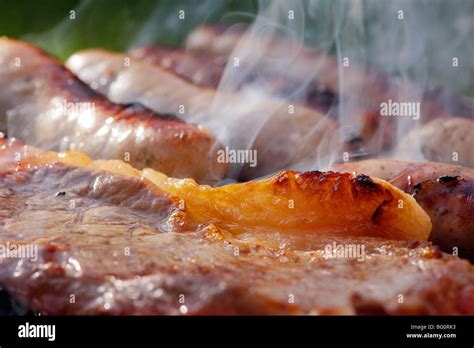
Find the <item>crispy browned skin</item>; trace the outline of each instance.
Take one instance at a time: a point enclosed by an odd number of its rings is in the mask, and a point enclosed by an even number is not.
[[[213,188],[170,178],[163,179],[160,174],[155,174],[145,170],[144,177],[152,181],[164,190],[184,200],[188,209],[198,220],[215,221],[218,226],[223,226],[230,231],[244,232],[247,226],[259,230],[278,233],[299,233],[308,232],[332,235],[344,235],[382,237],[392,239],[427,240],[431,230],[431,223],[429,218],[410,196],[381,180],[372,179],[367,176],[326,172],[302,172],[284,171],[270,178],[242,184],[236,184]],[[404,205],[403,209],[398,208],[400,204]]]
[[[8,111],[12,120],[9,130],[10,135],[27,140],[29,144],[44,148],[62,151],[67,150],[80,150],[95,158],[118,159],[129,159],[130,163],[138,168],[151,167],[177,177],[192,177],[200,181],[205,179],[212,180],[223,176],[227,166],[216,161],[216,140],[207,130],[199,126],[185,123],[174,116],[156,113],[139,105],[121,105],[112,103],[91,89],[79,80],[59,62],[44,52],[29,44],[6,38],[0,38],[0,55],[3,59],[0,69],[0,81],[4,87],[0,92],[0,119],[4,119]],[[72,106],[80,107],[85,105],[89,108],[76,109]]]
[[[292,42],[279,37],[270,38],[265,36],[248,38],[244,37],[245,31],[241,28],[228,30],[225,26],[200,26],[188,36],[186,47],[190,50],[227,56],[233,51],[241,40],[245,43],[249,43],[260,49],[264,49],[267,54],[273,57],[277,57],[288,52],[299,52],[289,74],[297,81],[303,81],[314,74],[315,65],[318,69],[314,82],[320,89],[325,89],[334,93],[339,93],[339,65],[336,59],[326,54]],[[391,87],[385,77],[369,70],[363,71],[359,68],[345,72],[344,83],[348,91],[361,92],[353,87],[362,88],[364,95],[372,98],[377,96],[376,105],[384,99],[379,96],[385,89]],[[266,69],[262,64],[261,68]]]
[[[330,112],[325,120],[322,111],[325,107],[308,107],[295,104],[295,114],[288,115],[287,105],[294,102],[275,98],[265,98],[254,104],[252,99],[248,100],[236,93],[219,92],[205,82],[216,78],[216,71],[222,63],[219,58],[215,57],[206,62],[206,55],[186,52],[157,46],[149,46],[133,50],[130,55],[131,60],[130,67],[124,66],[124,60],[128,56],[98,49],[90,49],[78,52],[69,58],[66,65],[83,80],[105,95],[117,102],[127,102],[138,101],[158,111],[176,112],[181,104],[186,107],[187,116],[205,115],[217,100],[225,124],[225,118],[232,119],[236,114],[243,121],[238,124],[239,129],[231,128],[235,134],[250,132],[260,124],[260,120],[268,118],[251,147],[258,152],[258,164],[256,168],[244,167],[240,179],[246,180],[253,179],[284,167],[297,168],[320,167],[326,165],[328,155],[348,151],[352,157],[365,156],[379,152],[394,141],[393,120],[389,118],[382,119],[378,113],[366,111],[355,106],[351,111],[351,118],[342,120],[344,131],[340,132],[336,130],[337,114]]]
[[[379,110],[370,110],[353,101],[344,101],[352,105],[341,112],[350,114],[342,115],[338,105],[340,101],[338,91],[333,91],[321,88],[315,83],[310,83],[305,88],[301,88],[302,82],[290,79],[277,73],[267,72],[260,70],[252,73],[244,68],[243,78],[239,74],[238,88],[247,85],[257,85],[262,89],[270,92],[277,97],[301,104],[324,113],[329,113],[331,118],[346,125],[346,129],[344,137],[345,147],[344,151],[349,151],[352,156],[359,156],[373,154],[389,148],[394,144],[395,136],[395,124],[393,119],[380,117]],[[225,71],[228,57],[200,51],[192,51],[179,48],[173,48],[155,45],[148,45],[132,49],[129,53],[132,58],[146,61],[159,66],[176,75],[200,87],[217,89]],[[349,124],[355,125],[351,130]],[[99,87],[105,90],[106,86]],[[96,80],[95,85],[99,86]]]
[[[474,180],[457,177],[445,176],[437,179],[423,182],[414,186],[414,197],[426,212],[429,212],[434,227],[430,239],[434,244],[439,245],[446,251],[457,252],[461,255],[474,259]]]
[[[429,239],[442,248],[445,252],[459,252],[460,255],[474,260],[474,169],[433,162],[417,162],[386,160],[368,160],[359,162],[333,165],[332,170],[368,175],[386,180],[408,193],[413,193],[416,200],[431,217],[433,228]]]
[[[0,281],[9,292],[34,310],[46,314],[146,314],[416,314],[474,314],[474,267],[467,262],[441,252],[428,243],[419,243],[364,237],[324,236],[318,233],[286,233],[250,232],[236,235],[214,225],[196,226],[186,207],[148,181],[83,166],[78,155],[69,154],[78,165],[57,162],[31,162],[34,158],[15,164],[16,170],[0,170],[0,243],[35,243],[39,248],[38,259],[0,258]],[[327,253],[328,246],[357,246],[364,250],[359,259]],[[14,142],[3,147],[2,157],[23,150]],[[70,303],[71,294],[75,294],[75,303]]]
[[[330,235],[347,235],[381,237],[400,240],[404,239],[426,241],[431,231],[431,223],[429,218],[412,197],[384,181],[361,175],[356,177],[351,174],[312,172],[301,173],[290,171],[283,172],[273,177],[252,182],[215,187],[197,184],[194,180],[170,178],[163,174],[150,169],[140,171],[121,161],[93,161],[87,156],[78,152],[59,153],[42,151],[30,146],[23,146],[14,139],[1,148],[4,171],[12,171],[25,167],[30,168],[47,164],[58,163],[104,171],[149,181],[169,194],[177,197],[186,204],[186,210],[195,223],[205,225],[211,222],[222,228],[237,234],[245,233],[247,229],[278,233],[298,233],[305,232],[324,233]],[[398,207],[403,203],[404,209]],[[350,232],[346,226],[351,226]]]
[[[313,82],[321,90],[325,90],[337,94],[344,93],[350,98],[356,97],[363,107],[369,106],[371,110],[379,110],[380,102],[386,102],[390,99],[396,100],[398,95],[412,95],[421,100],[422,113],[425,122],[437,116],[448,115],[467,117],[473,117],[474,108],[455,97],[446,95],[441,91],[428,91],[423,93],[415,86],[406,81],[398,82],[384,74],[369,68],[351,62],[350,69],[344,69],[344,88],[341,92],[340,86],[339,69],[340,65],[335,58],[325,53],[277,36],[273,37],[257,36],[249,38],[245,37],[245,27],[234,27],[230,28],[223,26],[200,26],[188,36],[186,46],[188,50],[219,55],[228,57],[239,43],[249,44],[263,50],[268,56],[277,57],[292,52],[299,52],[292,67],[288,72],[296,81],[304,81],[310,76],[314,76]],[[263,69],[272,68],[272,64],[267,64],[263,61],[258,68]]]
[[[148,45],[134,48],[129,53],[132,58],[144,60],[154,63],[201,87],[209,88],[218,88],[226,67],[228,58],[204,52],[196,52],[183,49],[156,45]],[[322,111],[327,112],[337,101],[337,95],[329,91],[319,90],[314,84],[304,91],[304,96],[300,93],[294,93],[297,89],[298,85],[294,82],[278,76],[274,74],[267,74],[263,73],[258,76],[250,74],[238,82],[242,85],[253,83],[257,83],[261,86],[266,86],[277,95],[286,99],[301,102]]]
[[[237,47],[254,47],[265,52],[265,56],[277,57],[284,56],[291,52],[295,54],[294,61],[289,69],[284,71],[273,70],[273,64],[268,64],[266,59],[255,62],[257,73],[263,71],[271,76],[284,74],[286,79],[291,81],[293,85],[303,85],[311,76],[315,76],[307,85],[306,90],[309,96],[314,95],[313,91],[323,91],[337,96],[335,104],[341,106],[333,108],[331,114],[341,121],[347,141],[346,150],[353,156],[361,157],[382,152],[396,146],[397,121],[400,125],[402,121],[380,116],[380,104],[390,100],[402,102],[411,101],[420,101],[420,123],[427,123],[439,117],[461,117],[467,119],[463,122],[470,123],[467,128],[452,124],[444,130],[440,130],[439,123],[414,130],[412,138],[402,139],[400,143],[407,145],[396,158],[404,159],[438,161],[452,164],[452,148],[472,148],[472,136],[468,139],[449,138],[455,133],[472,133],[474,113],[474,106],[442,90],[426,91],[406,80],[397,80],[368,67],[351,62],[349,67],[341,69],[340,63],[333,57],[325,53],[278,36],[268,37],[264,35],[245,36],[245,27],[201,26],[191,33],[187,40],[187,50],[206,54],[214,54],[224,58],[243,53]],[[460,161],[461,165],[473,167],[474,156],[471,151],[462,153],[463,157],[470,157]],[[413,152],[411,144],[419,142],[423,156],[409,157]],[[306,102],[312,105],[310,97]]]
[[[436,180],[440,177],[445,176],[459,176],[468,179],[474,179],[474,169],[442,163],[429,162],[404,161],[388,159],[374,159],[356,162],[340,163],[335,164],[330,168],[335,171],[369,175],[373,177],[379,178],[390,182],[397,187],[407,192],[412,193],[415,185],[428,180]]]
[[[316,110],[300,105],[295,105],[285,100],[257,93],[240,93],[220,92],[211,88],[202,88],[151,62],[131,58],[126,55],[99,49],[89,49],[75,53],[65,64],[84,81],[109,97],[114,102],[139,102],[155,110],[162,112],[178,112],[182,106],[185,110],[184,118],[194,118],[208,120],[224,137],[230,133],[232,140],[236,140],[237,144],[231,144],[239,150],[249,148],[258,152],[258,163],[254,168],[245,163],[241,172],[241,179],[253,179],[287,167],[297,168],[300,163],[307,161],[313,164],[319,161],[324,162],[333,151],[337,151],[340,143],[335,123],[326,115]],[[294,113],[289,112],[289,104],[294,105]],[[130,60],[129,66],[123,65],[126,59]],[[243,141],[238,137],[242,135]]]
[[[141,46],[131,49],[129,53],[132,58],[149,61],[162,67],[199,86],[207,88],[207,87],[216,88],[218,87],[227,63],[227,58],[221,57],[212,54],[185,51],[185,49],[165,46],[153,45]]]

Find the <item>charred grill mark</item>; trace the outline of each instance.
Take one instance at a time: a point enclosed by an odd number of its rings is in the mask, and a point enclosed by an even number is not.
[[[453,246],[459,247],[459,256],[474,259],[474,239],[472,219],[474,215],[474,179],[472,169],[446,164],[430,162],[417,162],[382,160],[376,161],[364,161],[357,164],[345,164],[340,167],[345,171],[352,171],[361,172],[387,180],[393,185],[406,192],[412,194],[417,203],[430,217],[432,224],[432,230],[429,238],[443,250],[449,253],[453,252]],[[375,217],[379,217],[379,211],[376,211]]]
[[[419,183],[413,186],[413,193],[416,194],[416,192],[420,190],[421,188],[422,190],[422,183]]]
[[[385,200],[381,203],[378,206],[375,210],[371,217],[372,221],[376,223],[379,222],[383,213],[383,210],[386,205],[390,204],[392,200],[390,198],[389,200]]]
[[[279,173],[275,178],[272,183],[272,189],[274,194],[277,195],[283,195],[287,194],[289,189],[290,189],[292,181],[294,181],[294,177],[295,173],[291,171],[286,171]]]
[[[372,221],[377,222],[380,217],[382,214],[383,203],[376,208],[376,209],[372,215]]]
[[[359,186],[356,181],[353,181],[352,175],[348,173],[328,172],[313,171],[309,172],[304,172],[284,171],[276,176],[273,182],[273,188],[275,193],[285,193],[292,185],[294,183],[297,189],[307,193],[311,193],[321,188],[321,185],[332,185],[332,191],[335,192],[348,185],[353,189],[359,190]],[[379,189],[377,184],[373,183],[373,185]],[[366,185],[362,187],[366,190]]]
[[[457,176],[442,176],[437,179],[437,182],[442,183],[440,184],[451,183],[457,181],[461,177]]]
[[[453,192],[453,190],[458,189],[461,185],[465,190],[465,192],[461,192],[465,195],[470,195],[474,193],[474,192],[470,191],[474,188],[474,182],[471,180],[467,180],[459,176],[442,176],[435,180],[427,180],[419,183],[413,186],[413,190],[415,198],[421,194],[425,196],[425,192],[435,187],[439,187],[438,188],[437,192],[444,195]]]
[[[368,189],[377,191],[380,190],[380,186],[374,182],[373,181],[369,176],[362,174],[360,174],[356,176],[355,181],[363,187]]]
[[[351,193],[347,197],[359,202],[368,202],[374,199],[378,200],[378,205],[372,214],[372,221],[379,223],[385,207],[393,202],[394,198],[392,193],[381,185],[375,182],[369,177],[362,174],[355,177],[350,173],[324,172],[317,171],[298,173],[299,172],[285,171],[276,176],[272,184],[274,193],[282,195],[289,193],[292,187],[296,187],[296,189],[304,195],[311,195],[317,192],[323,191],[330,195],[345,195]]]
[[[414,198],[421,196],[429,202],[433,203],[440,199],[447,199],[452,194],[456,194],[458,199],[462,205],[462,211],[474,213],[474,181],[458,177],[447,182],[431,181],[423,183],[422,187],[419,191],[419,195]],[[451,207],[448,206],[445,208],[450,211]]]
[[[351,175],[347,173],[338,173],[329,171],[329,172],[312,171],[310,172],[297,173],[295,177],[298,188],[305,191],[309,192],[313,192],[321,187],[321,185],[331,185],[333,192],[337,192],[340,188],[351,183]]]

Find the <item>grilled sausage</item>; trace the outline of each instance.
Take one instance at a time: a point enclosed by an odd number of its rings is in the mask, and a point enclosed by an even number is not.
[[[441,246],[446,252],[458,252],[459,255],[474,259],[474,179],[468,179],[460,177],[445,176],[437,179],[426,181],[414,186],[414,196],[417,201],[424,210],[429,213],[434,228],[431,234],[430,239],[433,243]]]
[[[345,142],[345,150],[356,156],[377,153],[390,148],[394,145],[395,135],[395,123],[393,119],[380,117],[379,110],[371,110],[361,106],[358,101],[346,99],[340,100],[337,91],[332,91],[321,88],[315,83],[306,84],[290,79],[280,73],[267,72],[262,69],[254,71],[242,66],[243,73],[239,73],[236,79],[234,87],[239,90],[254,86],[264,90],[273,96],[304,105],[317,111],[329,114],[334,121],[344,125],[342,134]],[[208,53],[191,51],[179,48],[173,48],[155,45],[149,45],[134,48],[129,53],[132,58],[150,62],[161,67],[198,86],[205,88],[218,88],[226,69],[228,58]],[[338,107],[340,103],[344,103],[344,108]]]
[[[393,78],[369,67],[350,62],[350,65],[344,66],[334,57],[323,52],[278,36],[267,36],[261,33],[257,34],[250,28],[239,26],[200,26],[187,37],[187,50],[202,53],[210,53],[229,58],[249,54],[252,62],[260,75],[262,71],[279,76],[283,75],[295,85],[306,86],[307,93],[311,96],[313,90],[336,95],[336,107],[334,112],[344,129],[348,128],[348,138],[352,140],[348,149],[350,153],[359,157],[365,153],[381,152],[393,149],[397,143],[395,135],[400,127],[400,117],[396,120],[381,116],[382,105],[391,101],[399,103],[412,102],[420,102],[419,116],[421,124],[429,122],[439,117],[460,117],[473,120],[474,114],[474,104],[467,102],[440,89],[426,90],[407,80]],[[426,140],[423,151],[428,154],[424,159],[436,161],[439,157],[451,164],[450,156],[436,154],[439,150],[436,144]],[[281,69],[278,65],[268,64],[266,57],[287,57],[290,53],[294,56],[291,66],[287,69]],[[255,47],[260,53],[264,51],[263,59],[254,59],[256,55],[252,51]],[[443,145],[451,146],[441,134],[439,138]],[[428,127],[425,132],[429,138],[434,131]],[[456,164],[470,165],[471,160]],[[401,159],[419,160],[420,158],[409,157]],[[306,102],[312,102],[310,97]],[[453,145],[458,145],[457,139]]]
[[[474,169],[442,163],[430,162],[424,162],[406,161],[386,159],[375,159],[356,162],[343,163],[339,163],[332,165],[331,169],[335,171],[354,172],[368,175],[389,181],[399,188],[407,192],[412,193],[415,185],[428,180],[435,180],[443,176],[458,176],[471,179],[474,179]]]
[[[332,169],[336,171],[349,172],[368,175],[386,180],[392,184],[408,193],[412,193],[417,201],[425,210],[432,220],[433,228],[429,239],[438,245],[443,250],[449,252],[458,251],[460,255],[474,260],[474,169],[433,162],[415,162],[388,160],[369,160],[359,162],[333,165]]]
[[[474,119],[460,118],[438,118],[426,124],[411,131],[406,137],[402,138],[395,152],[395,157],[402,159],[406,156],[423,160],[435,161],[474,168]]]
[[[220,82],[227,64],[227,58],[203,52],[192,52],[184,49],[158,45],[149,45],[132,48],[129,52],[131,58],[152,62],[198,86],[206,88],[218,88]]]
[[[288,166],[298,169],[298,164],[304,160],[310,162],[325,161],[321,158],[330,153],[327,149],[337,141],[334,122],[318,111],[294,104],[294,109],[290,111],[290,102],[254,93],[242,94],[238,93],[218,92],[214,89],[199,87],[155,64],[145,61],[132,59],[126,55],[99,50],[87,50],[74,54],[67,62],[67,66],[84,81],[116,102],[139,102],[159,112],[179,113],[183,109],[183,117],[200,120],[214,126],[225,139],[228,134],[242,134],[245,141],[237,140],[233,147],[239,149],[251,147],[257,151],[258,163],[255,167],[245,166],[241,178],[246,179],[258,177]],[[320,152],[313,151],[319,147]]]
[[[472,117],[474,110],[473,106],[443,91],[435,90],[423,91],[417,86],[405,80],[399,81],[368,67],[351,63],[341,71],[341,64],[332,56],[304,45],[277,36],[271,37],[263,35],[246,35],[245,27],[205,26],[200,26],[188,36],[186,46],[188,50],[204,53],[211,53],[227,57],[232,54],[240,54],[252,48],[257,48],[267,56],[276,57],[287,56],[290,52],[295,55],[291,68],[284,72],[286,76],[296,82],[307,81],[309,77],[313,77],[311,84],[314,84],[316,89],[327,91],[331,93],[338,94],[338,98],[345,97],[359,100],[361,107],[369,107],[369,111],[380,110],[380,103],[413,96],[421,102],[423,120],[427,122],[438,116],[447,115],[463,117]],[[267,60],[252,61],[261,70],[273,70],[280,68],[271,64],[267,64]],[[342,80],[344,85],[339,85]]]
[[[91,89],[79,80],[59,62],[39,49],[26,43],[6,38],[0,38],[0,55],[3,59],[0,65],[0,81],[4,87],[0,92],[0,117],[4,125],[7,112],[9,120],[9,136],[21,138],[32,145],[46,149],[62,151],[67,150],[80,150],[96,158],[119,159],[129,160],[132,165],[139,168],[150,167],[177,177],[192,177],[199,181],[220,178],[225,174],[226,164],[216,162],[216,151],[219,147],[209,131],[199,126],[186,123],[173,116],[153,112],[140,105],[120,105],[112,103]]]
[[[151,62],[158,65],[167,70],[172,72],[198,86],[208,88],[218,88],[224,74],[228,61],[227,57],[220,56],[203,52],[196,52],[183,49],[157,45],[138,46],[128,52],[132,58]],[[296,83],[281,76],[274,74],[270,74],[260,71],[259,74],[254,74],[249,71],[245,76],[237,81],[237,88],[241,88],[244,85],[257,84],[269,91],[274,95],[289,100],[302,103],[307,106],[312,107],[323,112],[328,112],[337,102],[337,94],[330,91],[318,89],[316,85],[312,84],[302,91],[298,91],[300,86]],[[243,67],[244,71],[248,68]]]

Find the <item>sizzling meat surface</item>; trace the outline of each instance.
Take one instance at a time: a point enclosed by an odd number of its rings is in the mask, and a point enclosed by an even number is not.
[[[67,66],[84,81],[106,95],[115,102],[139,102],[159,112],[182,113],[183,118],[202,121],[224,138],[235,143],[228,145],[238,150],[252,149],[257,151],[259,163],[255,166],[244,165],[242,178],[246,179],[259,177],[288,166],[296,167],[299,163],[306,161],[314,163],[327,161],[325,155],[330,153],[329,148],[339,146],[335,123],[321,112],[280,99],[264,95],[257,90],[250,91],[246,94],[225,92],[218,92],[214,89],[199,87],[154,63],[131,58],[126,55],[100,50],[85,50],[75,54],[68,59]],[[127,58],[131,61],[128,67],[123,64]],[[315,151],[320,145],[321,151]]]
[[[204,52],[197,52],[179,48],[172,48],[164,46],[154,45],[136,47],[129,52],[130,56],[136,59],[149,61],[160,66],[197,85],[203,87],[209,87],[217,89],[224,75],[226,67],[229,58]],[[260,71],[259,74],[253,74],[249,71],[244,70],[245,77],[238,81],[238,85],[257,84],[279,96],[287,99],[304,103],[326,113],[337,101],[337,94],[329,91],[317,89],[315,84],[308,86],[303,93],[294,93],[299,89],[300,85],[290,80],[275,74],[267,74]],[[244,66],[243,69],[249,69]]]
[[[341,123],[349,143],[349,152],[358,156],[365,153],[371,154],[392,148],[396,143],[396,131],[411,129],[416,125],[411,118],[402,119],[397,116],[396,124],[393,118],[381,116],[382,103],[392,103],[408,106],[407,100],[419,102],[419,120],[421,124],[429,123],[413,130],[409,137],[402,139],[396,157],[402,159],[425,160],[453,163],[453,152],[459,152],[458,164],[473,167],[473,145],[474,110],[473,105],[442,90],[426,90],[407,80],[394,78],[351,61],[348,66],[343,66],[335,57],[296,42],[290,41],[277,35],[272,37],[252,31],[252,26],[245,31],[243,27],[201,26],[190,34],[187,41],[187,50],[201,54],[215,54],[224,59],[247,54],[256,46],[266,54],[252,62],[257,71],[264,71],[268,74],[280,75],[297,85],[306,86],[309,95],[313,95],[312,89],[326,91],[336,96],[338,106],[333,113]],[[294,58],[287,70],[268,63],[267,57],[283,57],[293,54]],[[451,117],[455,120],[435,120],[440,117]],[[310,97],[306,102],[312,103]]]
[[[472,117],[474,111],[471,105],[466,104],[460,100],[439,91],[432,91],[424,92],[407,81],[394,79],[382,73],[352,62],[344,69],[343,80],[339,76],[341,68],[338,60],[324,52],[315,50],[310,47],[286,39],[278,36],[270,37],[260,33],[251,32],[249,36],[245,34],[246,27],[200,26],[188,35],[186,49],[207,54],[211,53],[222,56],[245,54],[254,47],[259,47],[268,57],[283,57],[289,53],[296,55],[290,67],[286,73],[296,81],[305,81],[310,77],[314,77],[311,83],[316,85],[316,88],[357,99],[363,102],[361,106],[370,106],[378,111],[381,102],[386,102],[390,99],[403,101],[413,96],[417,99],[421,99],[421,106],[425,120],[430,120],[433,116],[448,115],[467,117]],[[267,60],[263,59],[256,62],[259,69],[273,69],[274,65],[266,64]],[[343,81],[344,85],[340,87],[339,82]]]
[[[137,104],[125,106],[112,103],[92,90],[78,79],[59,62],[40,50],[28,44],[6,38],[0,38],[0,55],[2,59],[0,66],[0,81],[3,87],[0,92],[0,118],[5,127],[5,118],[8,112],[10,122],[8,132],[12,136],[27,140],[29,144],[51,150],[75,150],[82,151],[95,158],[116,159],[127,160],[137,168],[151,167],[176,177],[192,177],[200,181],[206,179],[212,180],[224,176],[226,165],[216,161],[216,151],[219,147],[210,132],[202,127],[186,123],[173,116],[156,113]]]
[[[363,151],[371,153],[378,152],[391,147],[394,143],[395,126],[394,121],[388,118],[381,118],[378,109],[370,110],[357,101],[348,99],[339,100],[339,91],[330,91],[321,87],[316,83],[308,83],[294,80],[281,71],[275,72],[269,72],[257,67],[257,71],[244,66],[239,66],[240,71],[232,77],[228,78],[237,90],[255,87],[266,92],[267,94],[309,107],[323,113],[327,113],[334,121],[344,123],[344,134],[343,139],[347,150],[358,155]],[[227,71],[232,71],[232,59],[226,56],[221,56],[210,53],[152,45],[133,48],[129,53],[132,58],[146,61],[159,66],[200,87],[218,89],[222,81],[225,89],[228,82],[224,77]],[[344,107],[338,107],[339,103],[344,104]],[[226,68],[228,59],[230,65]]]
[[[227,63],[227,58],[207,53],[191,52],[181,48],[175,48],[157,45],[149,45],[132,48],[129,53],[132,58],[149,61],[162,67],[176,74],[201,87],[205,87],[218,88]]]
[[[474,261],[474,169],[434,162],[418,162],[387,160],[367,160],[365,161],[333,165],[332,169],[337,171],[368,175],[386,180],[392,184],[408,193],[413,194],[415,199],[429,215],[433,225],[430,240],[441,247],[441,249],[451,253],[457,251],[461,255]]]
[[[428,243],[397,241],[371,237],[325,236],[315,231],[270,231],[254,227],[241,234],[213,223],[202,224],[187,203],[165,192],[150,181],[136,176],[137,171],[113,161],[92,163],[86,156],[70,153],[61,156],[23,147],[17,142],[3,142],[1,155],[3,159],[0,177],[0,241],[21,244],[36,243],[40,249],[36,259],[1,258],[0,281],[11,293],[33,309],[48,314],[470,314],[474,313],[474,267],[467,262],[441,252]],[[348,247],[355,247],[350,255],[337,252]],[[14,156],[18,153],[24,154],[19,162]],[[384,184],[372,182],[376,187]]]

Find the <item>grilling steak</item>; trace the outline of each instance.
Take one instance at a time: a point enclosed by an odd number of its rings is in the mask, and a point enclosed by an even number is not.
[[[332,169],[337,171],[364,174],[385,180],[408,193],[413,194],[415,199],[429,215],[433,224],[433,229],[429,238],[443,250],[450,253],[457,252],[462,256],[474,260],[474,169],[446,164],[430,162],[418,162],[387,160],[368,160],[360,162],[348,163],[334,165]]]
[[[0,258],[0,281],[10,293],[36,311],[46,314],[474,314],[474,267],[467,262],[441,252],[427,242],[398,241],[366,236],[348,236],[357,225],[349,225],[337,235],[304,228],[306,221],[296,214],[297,225],[268,229],[245,220],[237,223],[243,230],[219,223],[239,210],[245,213],[246,206],[234,200],[234,212],[229,209],[214,217],[214,221],[203,224],[207,216],[196,210],[192,201],[186,201],[192,181],[184,180],[180,199],[169,192],[180,193],[175,181],[153,172],[140,172],[119,161],[92,161],[86,156],[76,153],[45,153],[13,141],[3,141],[1,147],[0,200],[0,242],[15,245],[39,245],[37,258]],[[289,195],[307,200],[310,205],[322,201],[340,203],[337,193],[352,192],[355,204],[344,206],[339,216],[351,216],[369,201],[391,194],[412,203],[411,198],[382,181],[342,174],[327,174],[315,173],[297,174],[287,173],[284,181],[280,176],[255,186],[254,196],[287,199]],[[412,216],[404,209],[391,208],[390,204],[374,222],[369,216],[370,224],[380,224],[370,230],[379,237],[385,235],[385,218],[397,213],[400,227],[405,220],[407,230],[417,234],[425,228],[418,223],[426,216],[411,205]],[[249,194],[244,183],[229,190],[229,198]],[[262,213],[271,208],[263,197]],[[215,200],[221,194],[217,190],[208,197]],[[294,210],[303,209],[304,204],[295,206]],[[335,192],[327,191],[328,182]]]
[[[226,164],[216,162],[216,152],[219,147],[214,137],[204,128],[184,122],[173,116],[155,113],[139,105],[120,105],[112,103],[81,82],[59,62],[42,51],[26,43],[6,38],[0,38],[0,55],[3,59],[0,65],[0,81],[4,87],[0,92],[0,118],[5,128],[5,116],[8,112],[10,122],[8,132],[12,136],[27,140],[29,144],[51,150],[80,150],[95,158],[116,159],[129,160],[132,165],[138,168],[150,167],[177,177],[192,177],[199,181],[220,178],[225,174]]]

